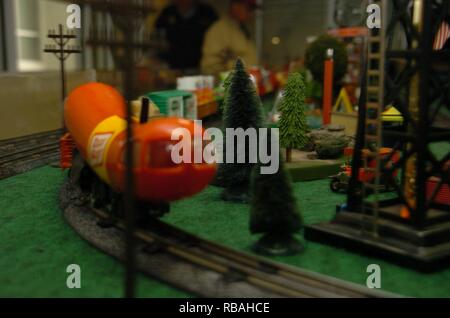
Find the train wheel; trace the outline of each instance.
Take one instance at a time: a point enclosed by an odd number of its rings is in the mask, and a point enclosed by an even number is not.
[[[125,209],[124,204],[123,195],[117,193],[113,193],[112,196],[110,212],[112,215],[120,218],[124,218],[125,216]]]
[[[75,152],[72,162],[72,165],[69,171],[69,178],[73,184],[78,185],[83,192],[90,192],[90,188],[93,181],[95,175],[78,152]]]
[[[354,197],[358,198],[362,198],[363,194],[362,186],[364,186],[360,183],[357,183],[353,188],[349,188],[348,191],[351,191],[351,193]]]
[[[340,190],[340,184],[339,180],[335,179],[332,179],[330,183],[330,187],[331,191],[336,192],[334,193],[338,193]]]
[[[151,217],[155,217],[157,218],[162,216],[165,214],[170,212],[170,204],[166,202],[158,202],[160,203],[155,203],[145,204],[145,207],[143,207],[143,210],[147,210],[147,214]]]
[[[84,192],[89,193],[92,191],[94,179],[96,178],[95,174],[87,164],[85,164],[85,165],[80,172],[78,183],[80,187],[80,189]]]
[[[366,197],[373,194],[375,192],[374,189],[370,188],[368,188],[366,187],[365,193]]]
[[[92,207],[97,209],[106,208],[107,206],[111,201],[110,191],[109,187],[96,176],[94,176],[91,186],[90,197],[91,205]]]

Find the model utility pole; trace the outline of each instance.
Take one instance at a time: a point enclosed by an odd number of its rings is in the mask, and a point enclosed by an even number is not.
[[[57,57],[60,62],[61,79],[62,87],[61,86],[62,93],[61,95],[63,104],[67,93],[65,71],[65,60],[73,53],[81,53],[82,51],[79,47],[73,46],[68,45],[71,40],[77,38],[73,31],[71,31],[68,33],[64,33],[62,24],[59,24],[59,29],[57,34],[54,30],[49,30],[47,38],[51,39],[56,43],[46,45],[44,51],[46,53],[53,53]],[[65,131],[65,124],[63,121],[63,127]]]

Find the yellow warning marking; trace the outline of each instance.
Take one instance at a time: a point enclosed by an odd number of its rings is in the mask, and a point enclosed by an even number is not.
[[[333,108],[333,112],[338,112],[342,108],[341,105],[342,103],[344,106],[346,114],[347,113],[352,113],[354,112],[352,103],[351,102],[347,92],[345,88],[342,88],[337,99]]]
[[[390,106],[387,110],[382,113],[382,120],[388,122],[386,121],[395,122],[403,122],[403,118],[402,114],[395,108],[396,107]]]

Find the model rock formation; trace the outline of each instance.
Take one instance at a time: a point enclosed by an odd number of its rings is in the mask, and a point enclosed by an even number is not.
[[[344,148],[349,146],[352,140],[351,137],[346,135],[344,131],[345,127],[338,125],[330,125],[320,129],[314,130],[307,134],[308,141],[303,150],[306,151],[316,151],[318,159],[334,159],[338,158],[343,155]]]

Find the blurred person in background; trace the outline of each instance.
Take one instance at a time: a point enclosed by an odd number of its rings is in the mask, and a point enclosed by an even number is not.
[[[241,57],[248,66],[257,65],[257,53],[255,44],[252,40],[246,24],[253,19],[253,15],[254,11],[257,7],[256,0],[230,0],[229,9],[228,14],[213,24],[207,32],[205,36],[202,53],[201,69],[203,74],[208,74],[217,76],[222,72],[232,69],[237,57]]]
[[[208,5],[196,0],[174,0],[171,4],[164,8],[156,21],[155,27],[157,31],[167,42],[169,46],[168,51],[160,57],[168,63],[171,68],[172,68],[194,73],[199,71],[200,65],[201,54],[205,32],[218,18],[216,12]]]

